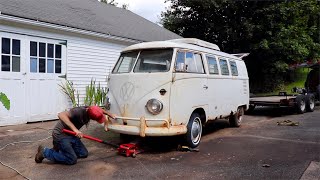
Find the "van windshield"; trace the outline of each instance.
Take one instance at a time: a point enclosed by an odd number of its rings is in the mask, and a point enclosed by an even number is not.
[[[133,72],[145,72],[149,73],[156,72],[166,72],[170,70],[170,67],[173,53],[173,49],[146,49],[148,50],[135,51],[128,53],[122,53],[113,71],[113,73],[130,73],[133,68],[134,64],[136,64],[134,68]]]
[[[165,72],[169,71],[171,63],[173,53],[173,49],[163,49],[159,50],[145,50],[141,51],[137,61],[136,65],[134,69],[134,72]]]
[[[137,52],[122,53],[118,60],[118,61],[113,71],[113,73],[129,73],[131,71],[136,59],[138,55],[139,51],[135,51]]]

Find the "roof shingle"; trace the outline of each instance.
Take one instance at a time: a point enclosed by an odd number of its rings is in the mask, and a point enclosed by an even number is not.
[[[102,33],[141,41],[154,41],[181,38],[180,36],[156,24],[151,22],[140,16],[128,10],[123,9],[110,5],[98,2],[98,0],[9,0],[0,0],[0,10],[2,14],[20,17],[56,24]]]

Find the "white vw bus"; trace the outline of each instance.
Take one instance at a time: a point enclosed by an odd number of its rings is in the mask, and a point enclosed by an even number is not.
[[[197,147],[200,142],[203,126],[207,121],[224,118],[228,118],[231,125],[237,127],[241,125],[243,115],[249,104],[249,85],[247,71],[245,64],[240,58],[220,51],[218,46],[201,40],[189,38],[165,41],[149,42],[133,45],[128,47],[123,50],[113,70],[108,79],[109,92],[108,97],[108,109],[117,117],[114,119],[110,119],[105,128],[109,130],[124,134],[146,136],[171,136],[184,134],[186,144],[191,147]]]

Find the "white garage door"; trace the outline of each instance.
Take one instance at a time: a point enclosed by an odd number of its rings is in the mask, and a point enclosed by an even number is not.
[[[0,104],[0,125],[15,124],[53,119],[57,119],[57,112],[64,110],[67,106],[67,102],[66,98],[62,93],[58,84],[61,84],[66,73],[66,47],[63,41],[40,38],[30,36],[13,34],[0,32],[1,43],[0,41],[1,52],[0,65],[1,63],[0,76],[0,92],[3,92],[7,95],[11,102],[11,109],[8,111]]]

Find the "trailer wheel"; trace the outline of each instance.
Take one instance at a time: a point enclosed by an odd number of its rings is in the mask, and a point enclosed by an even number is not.
[[[243,107],[238,107],[237,112],[230,116],[229,118],[229,122],[232,127],[240,127],[241,125],[244,113],[244,111]]]
[[[307,94],[306,97],[306,111],[309,112],[313,112],[315,107],[315,96],[312,94]]]
[[[202,125],[200,115],[197,113],[193,113],[190,118],[187,127],[187,132],[185,135],[185,141],[188,147],[193,148],[197,147],[200,143],[202,132]]]
[[[303,95],[298,95],[296,98],[296,107],[297,113],[302,114],[306,111],[306,105],[305,96]]]

